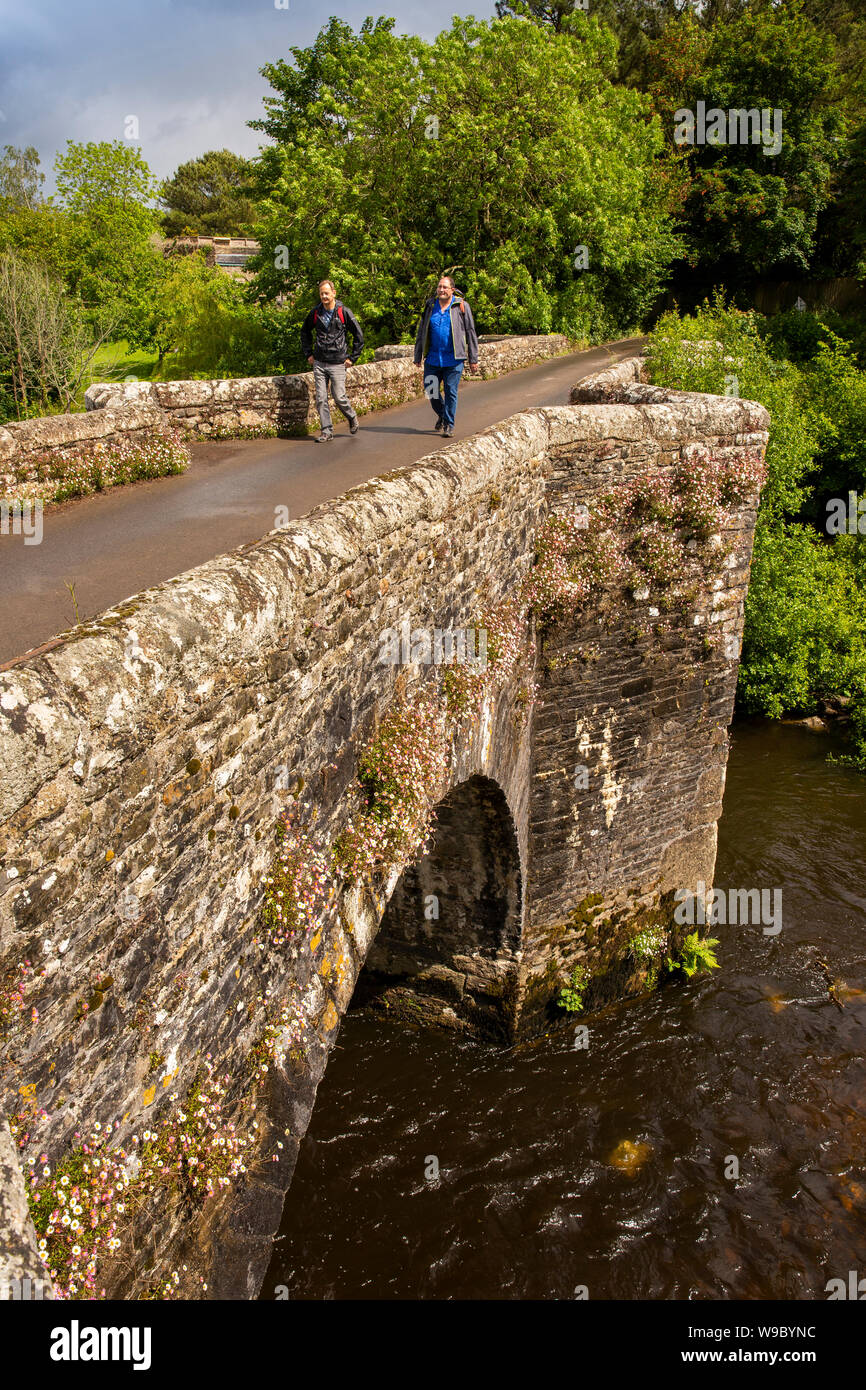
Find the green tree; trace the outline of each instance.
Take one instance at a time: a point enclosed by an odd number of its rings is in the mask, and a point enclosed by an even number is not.
[[[82,383],[99,345],[86,322],[80,304],[67,293],[63,284],[47,275],[37,263],[12,251],[0,253],[0,380],[6,384],[17,418],[27,417],[35,408],[44,413],[59,404],[61,409],[68,410]]]
[[[580,4],[580,0],[496,0],[497,18],[514,17],[528,18],[542,24],[549,25],[557,34],[563,30],[564,22],[576,9],[581,10],[588,8],[587,4]]]
[[[866,475],[866,377],[843,342],[825,330],[825,340],[809,348],[811,333],[799,325],[793,338],[798,355],[809,352],[801,366],[773,357],[768,344],[785,342],[778,326],[726,307],[721,296],[689,319],[666,314],[651,337],[650,371],[653,382],[720,394],[733,372],[741,397],[762,402],[772,415],[767,453],[768,477],[762,495],[756,530],[737,698],[746,710],[776,718],[787,713],[814,713],[819,699],[843,695],[851,700],[857,764],[866,770],[866,535],[827,535],[823,499],[829,490],[845,496],[848,486],[860,487]],[[696,353],[695,340],[706,345]]]
[[[272,369],[270,336],[263,312],[247,302],[242,282],[206,264],[202,253],[171,258],[153,297],[149,314],[136,341],[139,345],[156,347],[163,374],[171,378],[186,378],[268,374]]]
[[[250,162],[227,149],[206,153],[179,166],[172,177],[161,184],[159,192],[160,200],[166,210],[162,220],[166,236],[176,236],[189,229],[201,235],[212,234],[235,235],[242,234],[254,219],[254,205],[247,193],[251,170]]]
[[[577,0],[496,0],[497,17],[519,16],[559,32],[569,32],[572,28],[570,21],[574,14],[588,13],[615,33],[618,44],[618,81],[642,89],[646,88],[648,54],[652,41],[658,39],[668,21],[695,7],[694,0],[584,0],[583,5]]]
[[[866,88],[866,15],[859,0],[804,0],[804,9],[817,28],[822,31],[834,49],[836,74],[830,100],[841,102],[850,122],[856,125],[862,121],[864,88]]]
[[[68,140],[65,154],[58,154],[54,164],[57,189],[63,204],[71,213],[84,214],[100,209],[108,204],[116,204],[128,211],[138,212],[152,200],[157,187],[147,164],[136,146],[122,141],[78,143]]]
[[[41,189],[45,176],[39,169],[40,158],[37,150],[31,146],[22,149],[6,144],[0,157],[0,209],[26,208],[33,211],[41,203]]]
[[[294,65],[279,62],[262,69],[277,94],[266,99],[266,117],[251,123],[274,141],[256,164],[261,215],[256,231],[262,246],[255,291],[264,299],[287,294],[293,322],[306,313],[321,275],[331,275],[341,296],[362,314],[375,335],[394,341],[410,332],[440,269],[449,269],[472,302],[482,331],[564,331],[587,336],[587,326],[605,334],[638,321],[663,283],[667,264],[680,250],[666,208],[667,193],[656,165],[663,138],[641,95],[614,85],[616,40],[594,21],[575,13],[566,34],[510,17],[488,23],[459,19],[432,44],[393,33],[393,20],[366,21],[358,35],[334,18],[309,49],[293,49]],[[575,268],[576,249],[587,247],[588,268]]]
[[[96,323],[110,318],[118,335],[133,341],[139,337],[157,286],[164,272],[152,202],[156,184],[137,147],[119,141],[78,144],[69,140],[65,153],[58,155],[55,164],[58,193],[70,222],[67,280],[70,290],[81,298]]]
[[[22,204],[0,206],[0,251],[14,250],[19,256],[38,263],[50,276],[69,282],[72,253],[71,245],[73,230],[72,219],[49,198],[33,207]]]
[[[768,273],[804,273],[814,251],[818,216],[831,197],[833,171],[841,156],[842,116],[829,100],[835,78],[834,47],[805,11],[804,0],[787,0],[781,5],[758,0],[752,5],[707,27],[689,10],[667,24],[652,46],[650,78],[652,97],[670,142],[674,140],[676,110],[695,110],[700,99],[708,108],[782,111],[782,141],[779,153],[768,157],[761,146],[750,143],[725,143],[682,146],[679,153],[687,171],[686,212],[691,260],[730,287]]]

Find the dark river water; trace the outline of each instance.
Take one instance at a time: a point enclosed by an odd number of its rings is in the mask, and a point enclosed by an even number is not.
[[[720,836],[716,886],[783,889],[783,928],[774,938],[757,926],[715,927],[721,970],[588,1017],[589,1048],[575,1050],[573,1029],[509,1051],[406,1029],[365,1010],[349,1013],[318,1094],[262,1297],[284,1283],[291,1298],[459,1298],[572,1299],[582,1285],[591,1299],[824,1299],[826,1280],[866,1268],[866,779],[826,763],[827,739],[799,727],[743,723],[735,727]],[[835,982],[841,1010],[828,995],[828,977]]]

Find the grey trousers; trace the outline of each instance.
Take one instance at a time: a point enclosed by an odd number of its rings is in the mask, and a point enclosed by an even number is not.
[[[322,431],[329,431],[333,428],[328,398],[328,383],[330,383],[334,403],[350,423],[355,420],[356,414],[349,401],[346,392],[346,364],[329,364],[315,360],[313,366],[316,404],[320,419]]]

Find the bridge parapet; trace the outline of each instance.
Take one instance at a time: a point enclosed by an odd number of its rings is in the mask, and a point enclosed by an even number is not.
[[[243,379],[115,383],[94,383],[84,397],[89,412],[110,406],[120,410],[126,403],[155,405],[164,412],[167,422],[203,436],[252,431],[302,435],[319,427],[312,371],[301,374]],[[411,345],[377,350],[376,360],[349,368],[347,377],[348,389],[355,409],[362,414],[380,408],[401,404],[424,395],[424,383],[413,366]],[[572,350],[568,339],[561,334],[504,337],[479,344],[479,374],[474,379],[467,374],[466,382],[489,379]]]

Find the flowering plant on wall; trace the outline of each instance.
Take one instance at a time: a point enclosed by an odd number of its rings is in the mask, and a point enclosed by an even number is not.
[[[349,878],[382,870],[414,853],[426,842],[433,819],[430,797],[447,775],[450,740],[445,711],[438,690],[426,682],[407,695],[401,691],[389,706],[373,738],[360,755],[358,777],[362,803],[350,819],[335,849],[335,861]]]
[[[50,450],[34,456],[18,470],[18,488],[5,494],[8,501],[30,500],[36,492],[46,503],[63,501],[134,481],[181,473],[188,467],[189,449],[180,430],[164,427],[135,436],[117,437],[109,441],[94,441],[66,451]],[[36,481],[27,482],[34,474]]]
[[[169,1107],[151,1127],[143,1127],[124,1148],[111,1139],[121,1122],[93,1122],[88,1133],[75,1132],[73,1149],[57,1166],[51,1166],[46,1153],[28,1158],[28,1202],[37,1236],[37,1251],[51,1278],[56,1297],[63,1299],[105,1297],[97,1282],[100,1268],[109,1257],[123,1258],[124,1247],[129,1245],[135,1216],[145,1210],[146,1204],[174,1193],[189,1207],[199,1207],[245,1172],[247,1151],[256,1144],[255,1127],[245,1134],[221,1117],[228,1076],[220,1077],[208,1055],[184,1099],[172,1093]],[[22,1149],[32,1138],[21,1116],[11,1127]]]
[[[271,946],[282,946],[296,936],[305,934],[324,912],[332,891],[327,857],[308,828],[301,826],[294,812],[286,809],[279,819],[276,832],[278,848],[269,872],[264,881],[265,896],[262,916]]]
[[[475,630],[483,633],[485,638],[485,660],[483,665],[455,660],[442,668],[442,696],[446,715],[449,720],[458,722],[478,715],[485,698],[509,682],[522,677],[535,695],[531,677],[535,645],[527,638],[529,606],[522,584],[516,591],[497,602],[485,605],[474,623]]]

